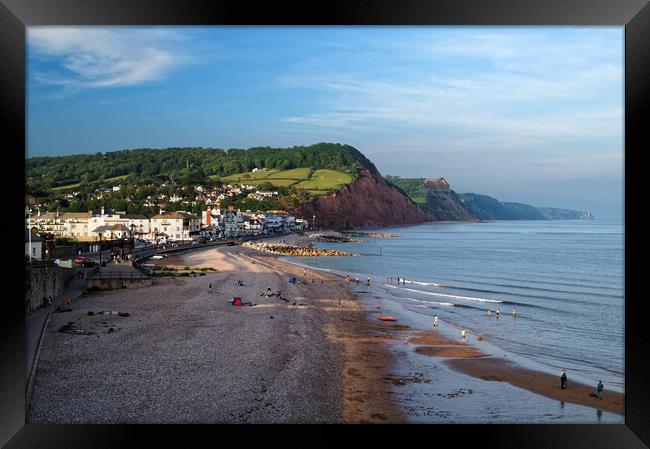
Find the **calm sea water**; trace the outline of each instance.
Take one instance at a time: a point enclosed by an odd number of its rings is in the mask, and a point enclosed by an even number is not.
[[[372,290],[399,303],[414,313],[437,316],[448,323],[466,327],[498,347],[556,370],[565,368],[587,379],[601,379],[610,387],[624,387],[624,228],[621,223],[577,220],[573,221],[511,221],[476,223],[437,223],[378,230],[398,234],[399,238],[370,238],[364,243],[318,243],[318,247],[333,248],[371,255],[356,257],[290,258],[294,262],[360,277],[363,283],[369,275],[372,279]],[[405,285],[397,285],[396,277],[408,279]],[[499,320],[494,316],[497,308],[502,312]],[[517,316],[512,315],[512,307],[517,308]],[[486,314],[492,308],[492,317]],[[392,283],[386,277],[394,277]]]

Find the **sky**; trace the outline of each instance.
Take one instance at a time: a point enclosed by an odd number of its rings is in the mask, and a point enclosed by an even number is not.
[[[243,148],[258,146],[283,147],[327,142],[351,144],[373,161],[381,173],[406,177],[445,177],[455,191],[487,194],[502,200],[591,211],[598,218],[620,218],[623,212],[624,150],[623,27],[411,27],[29,27],[27,35],[27,157],[104,152],[132,148],[198,147]]]

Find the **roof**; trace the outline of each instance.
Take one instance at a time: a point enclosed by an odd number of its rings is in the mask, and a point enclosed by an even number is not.
[[[145,215],[137,214],[124,214],[126,215],[121,215],[120,218],[133,219],[137,219],[144,220],[148,219]]]
[[[122,224],[114,224],[112,225],[103,225],[96,228],[93,232],[98,232],[117,231],[128,231],[127,227]]]
[[[182,211],[177,211],[177,212],[162,214],[152,216],[151,219],[196,219],[199,218],[195,215],[188,212]]]
[[[57,218],[61,220],[76,219],[87,219],[91,217],[91,212],[71,212],[59,213],[58,218],[56,212],[47,212],[40,215],[32,215],[32,219],[55,219]]]
[[[31,237],[31,241],[34,242],[39,242],[43,241],[43,238],[42,238],[37,235],[33,233],[32,233]],[[29,230],[27,229],[25,229],[25,242],[29,242]]]

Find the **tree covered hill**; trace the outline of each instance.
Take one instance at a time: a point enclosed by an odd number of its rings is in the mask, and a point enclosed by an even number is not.
[[[363,168],[378,173],[374,165],[358,150],[348,145],[329,143],[321,143],[309,146],[297,146],[290,148],[259,147],[247,149],[185,148],[149,149],[145,148],[116,151],[91,155],[73,155],[50,157],[35,157],[26,159],[26,193],[42,197],[54,189],[68,186],[81,187],[90,186],[119,179],[131,183],[147,184],[163,179],[182,184],[209,183],[222,177],[261,168],[283,170],[304,167],[342,171],[356,179]]]

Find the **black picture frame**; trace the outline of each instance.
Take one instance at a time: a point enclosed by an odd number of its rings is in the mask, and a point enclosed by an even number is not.
[[[299,432],[284,426],[262,426],[263,434],[275,433],[280,444],[303,444],[332,436],[334,441],[340,438],[339,430],[362,431],[387,442],[408,436],[403,444],[414,444],[422,438],[435,445],[451,437],[452,445],[509,448],[642,448],[650,445],[650,355],[646,341],[647,325],[644,313],[643,273],[650,222],[643,215],[644,176],[649,166],[643,157],[649,99],[650,59],[650,7],[645,0],[554,0],[550,1],[514,0],[450,0],[440,1],[400,0],[349,1],[333,0],[317,4],[260,2],[259,6],[233,0],[196,1],[155,0],[0,0],[0,110],[2,114],[5,166],[3,189],[8,200],[0,226],[5,235],[23,232],[20,214],[24,207],[24,197],[12,193],[24,172],[11,167],[24,167],[25,127],[25,27],[35,25],[259,25],[599,25],[625,26],[625,294],[626,345],[625,350],[625,425],[429,425],[407,426],[305,426]],[[143,445],[169,445],[176,437],[185,446],[194,446],[197,438],[206,438],[215,444],[241,443],[257,434],[242,426],[230,426],[225,433],[215,426],[155,425],[138,426],[64,425],[25,425],[24,395],[25,389],[24,314],[20,281],[23,277],[21,267],[17,240],[9,238],[6,242],[5,291],[13,286],[15,293],[3,296],[0,333],[0,444],[9,449],[62,447],[71,448],[133,447]],[[309,440],[302,439],[306,428],[310,433]]]

